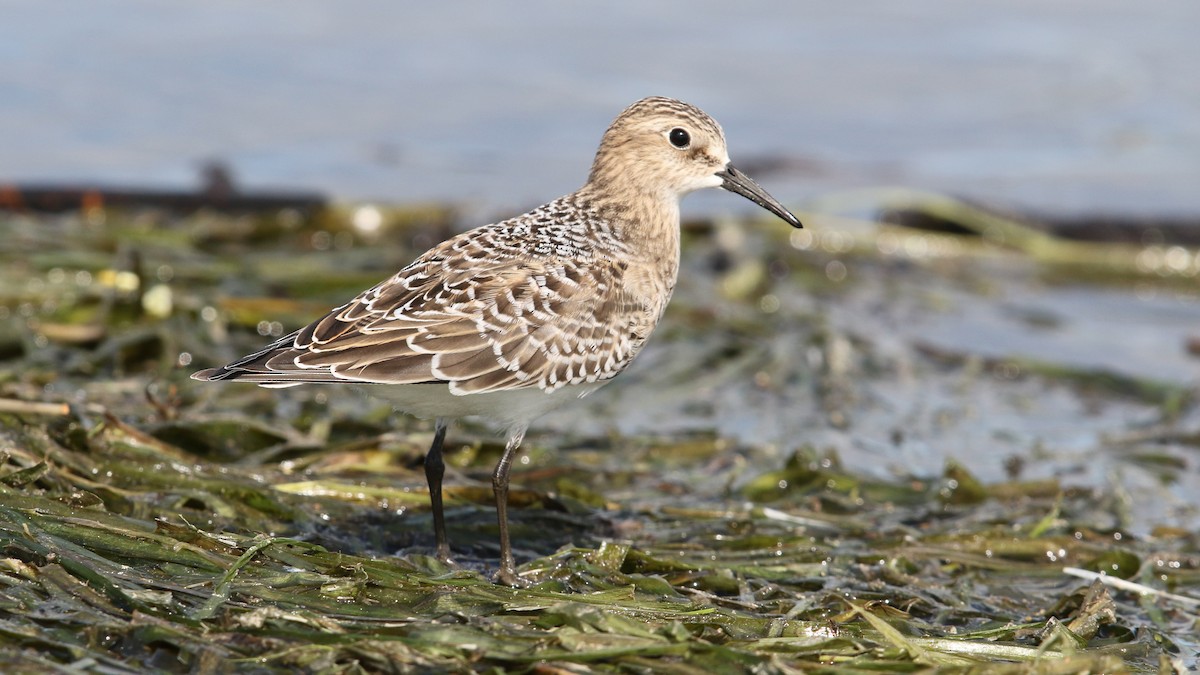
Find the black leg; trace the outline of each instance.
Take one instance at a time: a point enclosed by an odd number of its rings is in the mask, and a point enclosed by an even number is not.
[[[499,570],[496,575],[497,581],[512,586],[519,585],[515,570],[515,563],[512,553],[508,529],[507,508],[510,470],[512,462],[521,443],[525,432],[524,426],[511,430],[505,450],[493,474],[493,484],[499,528],[500,548]]]
[[[445,419],[437,418],[435,425],[435,436],[426,456],[424,465],[431,502],[438,558],[443,561],[450,561],[450,550],[445,525],[442,494],[442,487],[445,466],[442,454],[442,448],[447,427]]]

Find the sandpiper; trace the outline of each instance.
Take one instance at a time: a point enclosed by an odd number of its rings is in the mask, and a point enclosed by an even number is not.
[[[680,257],[679,199],[700,188],[719,187],[744,196],[799,229],[802,223],[759,185],[731,165],[721,127],[699,108],[671,98],[650,96],[627,107],[604,132],[586,184],[577,191],[513,218],[466,231],[430,249],[401,271],[305,327],[227,365],[192,374],[197,380],[239,380],[267,387],[287,387],[308,383],[352,383],[382,385],[371,390],[408,414],[435,419],[435,435],[425,461],[439,558],[450,559],[442,502],[443,461],[442,447],[449,419],[472,415],[486,418],[507,430],[507,445],[492,477],[499,526],[500,558],[496,580],[512,585],[518,582],[509,540],[506,509],[511,465],[531,420],[570,400],[588,395],[624,370],[641,349],[663,314],[676,283]]]

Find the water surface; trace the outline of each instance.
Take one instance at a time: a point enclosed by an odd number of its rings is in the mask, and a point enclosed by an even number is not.
[[[1191,0],[1157,0],[1147,3],[940,2],[911,5],[876,0],[843,5],[809,2],[620,2],[567,6],[542,0],[514,7],[478,2],[418,5],[370,0],[347,2],[159,2],[123,0],[105,3],[0,2],[0,180],[83,180],[185,186],[194,183],[198,163],[212,157],[228,161],[246,185],[311,187],[345,198],[444,200],[505,212],[573,190],[583,179],[601,130],[624,105],[649,93],[679,96],[702,106],[725,124],[736,161],[769,160],[787,170],[760,176],[787,201],[863,185],[908,185],[1059,212],[1200,213],[1200,45],[1194,38],[1200,6]],[[730,200],[692,202],[692,210],[732,209]]]

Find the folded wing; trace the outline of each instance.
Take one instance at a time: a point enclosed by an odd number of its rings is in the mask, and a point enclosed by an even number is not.
[[[601,381],[615,376],[637,352],[653,324],[647,309],[623,291],[624,263],[604,258],[509,259],[490,265],[458,265],[434,255],[416,263],[301,330],[227,366],[195,374],[198,379],[237,379],[277,387],[313,382],[358,382],[404,384],[446,382],[453,393],[466,394],[530,387],[551,391],[565,385]]]

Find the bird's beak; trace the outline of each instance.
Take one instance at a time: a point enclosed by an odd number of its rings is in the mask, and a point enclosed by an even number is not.
[[[715,174],[723,180],[720,187],[731,192],[738,194],[766,209],[796,228],[803,228],[799,219],[795,216],[753,180],[738,170],[730,163],[721,171]]]

